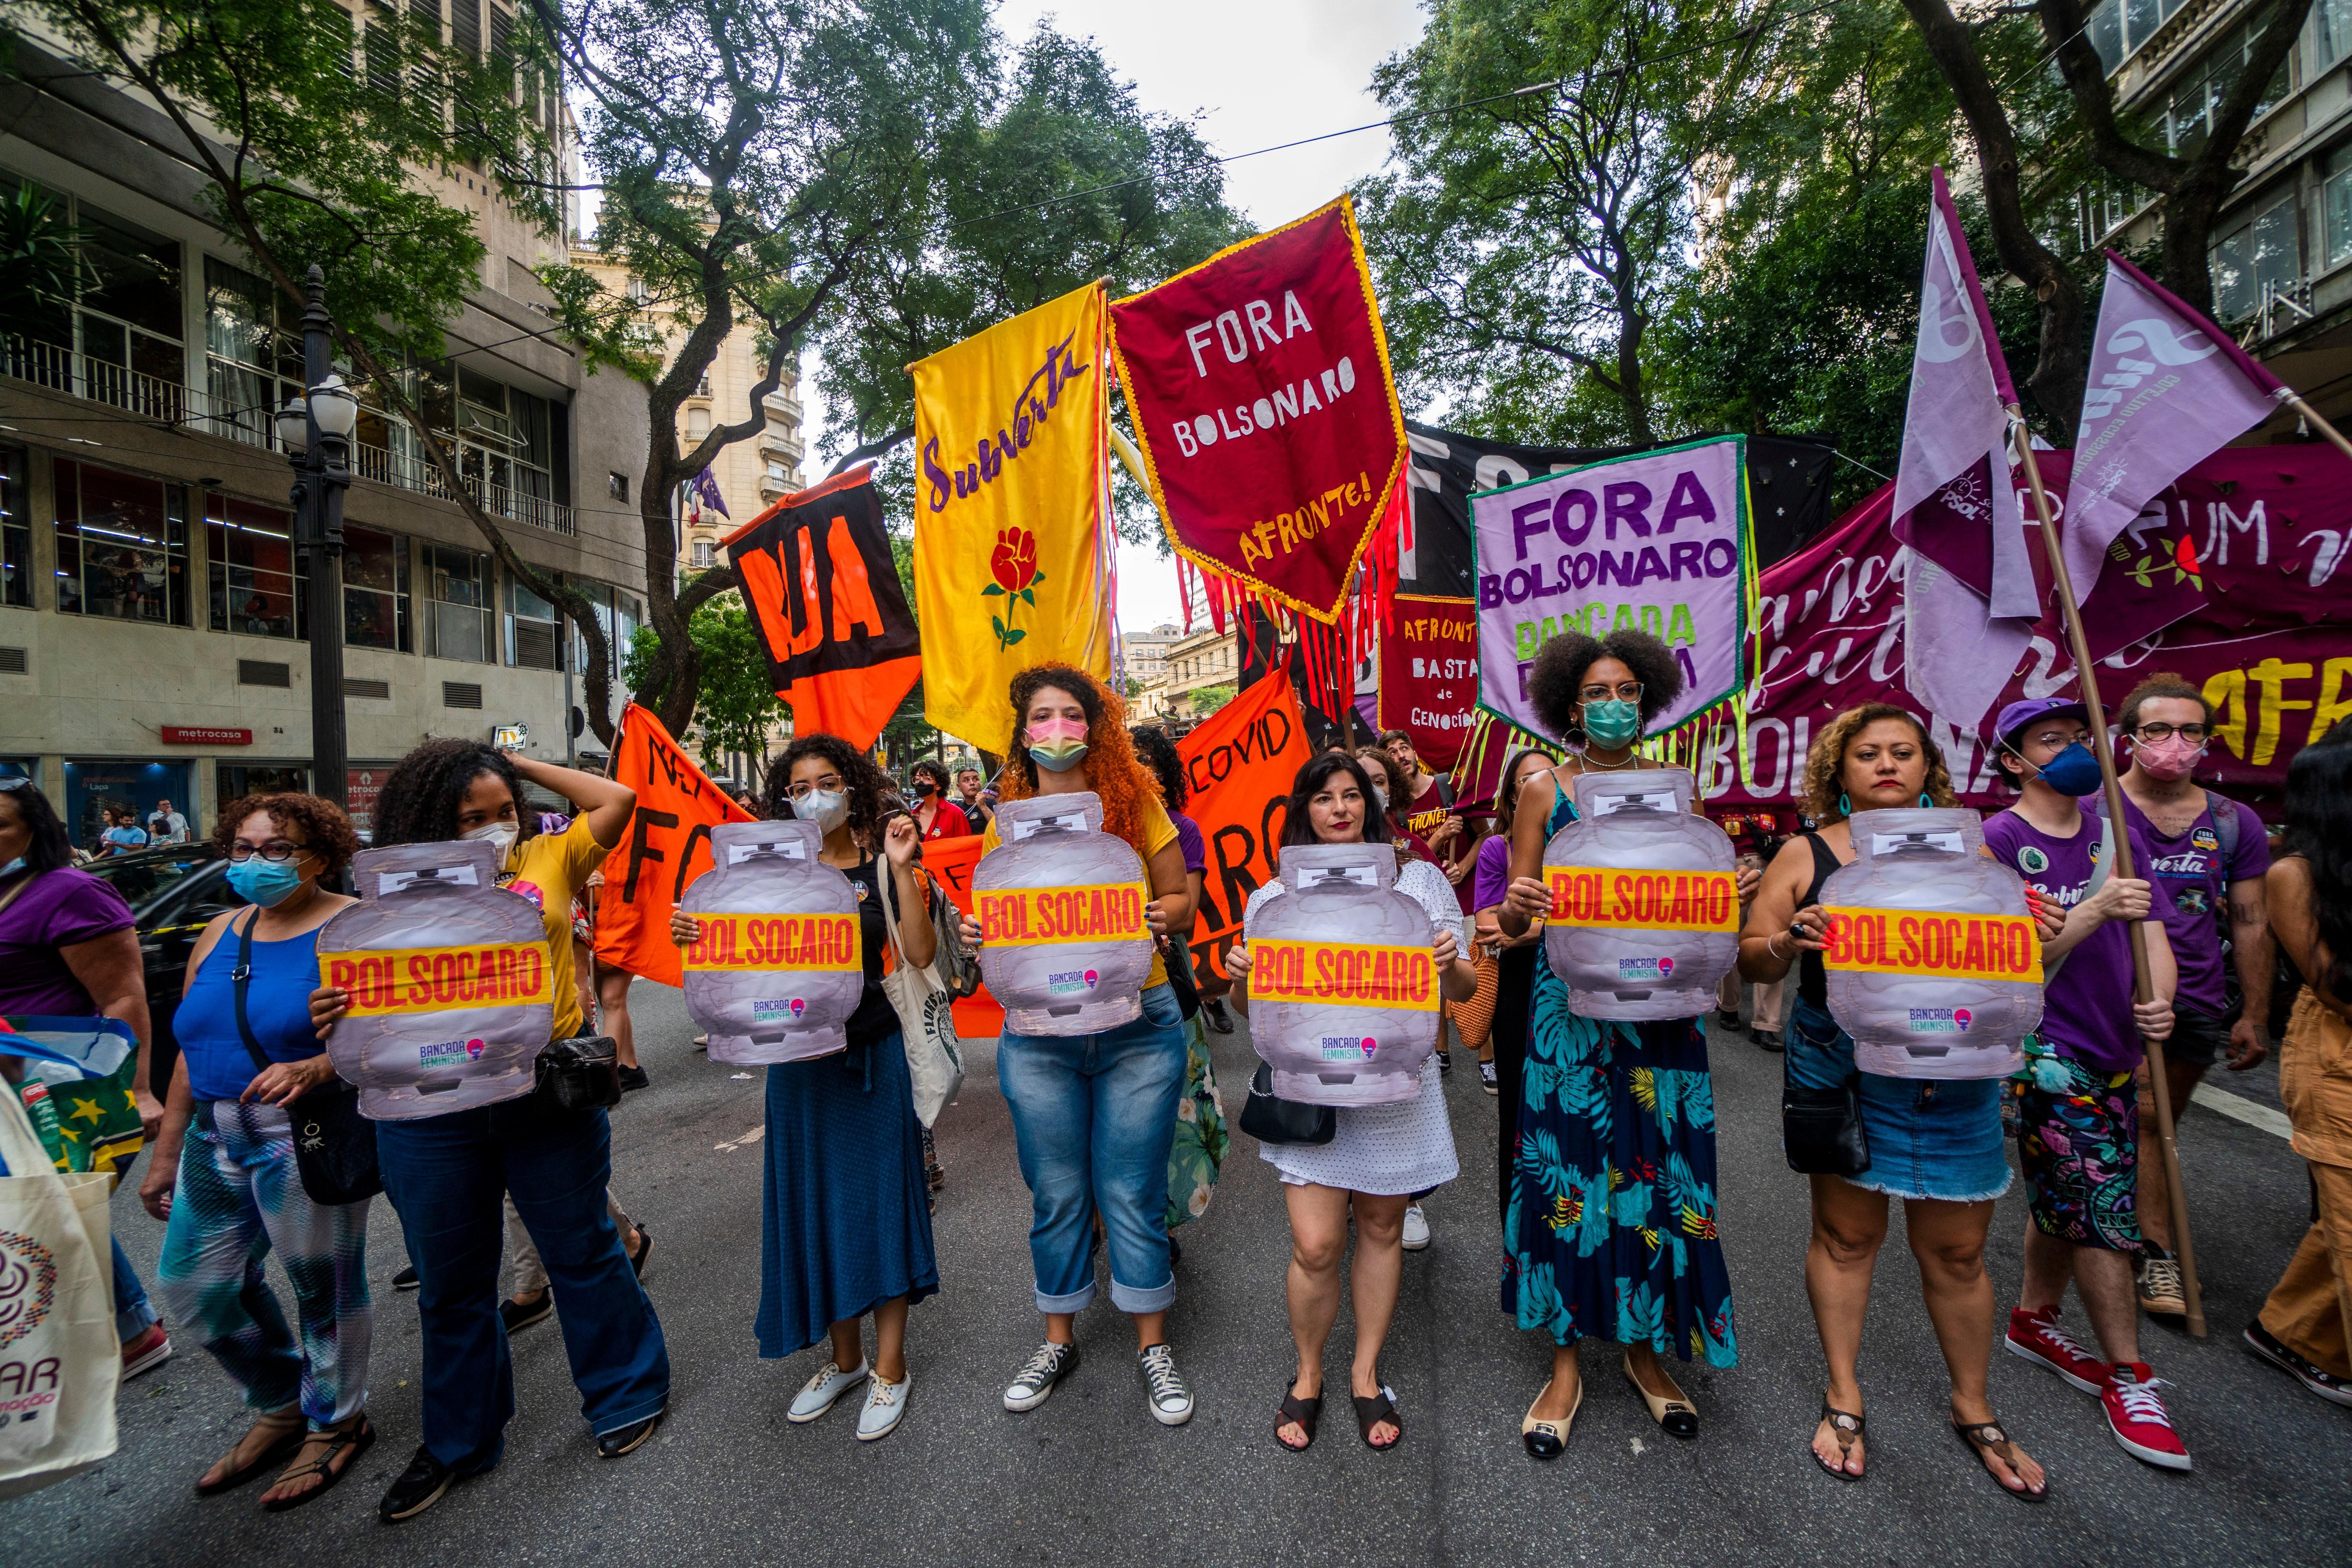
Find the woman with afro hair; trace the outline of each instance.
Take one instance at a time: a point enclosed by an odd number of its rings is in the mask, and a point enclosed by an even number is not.
[[[1045,1340],[1018,1371],[1003,1398],[1008,1411],[1036,1408],[1078,1363],[1074,1319],[1095,1297],[1092,1216],[1103,1217],[1112,1279],[1111,1300],[1136,1321],[1139,1364],[1152,1416],[1165,1426],[1181,1425],[1192,1415],[1193,1400],[1177,1371],[1164,1331],[1174,1287],[1165,1214],[1174,1125],[1187,1068],[1186,1034],[1162,958],[1155,957],[1136,1020],[1087,1036],[1038,1037],[1005,1030],[996,1053],[999,1080],[1011,1110],[1021,1171],[1033,1194],[1032,1253],[1036,1306],[1046,1317]],[[1183,853],[1157,783],[1137,757],[1119,699],[1085,671],[1059,664],[1023,669],[1010,684],[1012,742],[1003,777],[1004,800],[1092,792],[1101,800],[1104,831],[1130,844],[1144,861],[1151,896],[1146,918],[1156,939],[1188,930],[1192,908]],[[982,930],[967,916],[960,928],[968,946],[981,945]],[[1001,847],[998,822],[983,835],[983,857]]]
[[[846,1024],[847,1051],[766,1068],[761,1291],[754,1326],[761,1357],[777,1360],[825,1342],[830,1355],[796,1394],[786,1416],[793,1425],[815,1421],[861,1382],[866,1384],[856,1427],[861,1442],[886,1437],[904,1418],[911,1384],[904,1350],[909,1308],[939,1289],[921,1137],[898,1013],[881,984],[889,938],[882,903],[887,875],[906,963],[928,965],[937,951],[929,893],[918,879],[920,827],[890,794],[889,781],[867,757],[836,735],[814,733],[796,737],[770,766],[762,814],[767,819],[813,821],[824,835],[817,858],[845,875],[856,891],[865,984],[859,1005]],[[671,917],[671,935],[682,947],[699,940],[699,921],[680,910]],[[870,1362],[863,1350],[862,1319],[875,1318],[877,1347]]]
[[[1623,1346],[1622,1373],[1663,1430],[1682,1439],[1696,1436],[1697,1412],[1660,1360],[1661,1351],[1725,1367],[1737,1362],[1731,1297],[1717,1223],[1715,1120],[1703,1020],[1694,1017],[1633,1023],[1585,1018],[1571,1010],[1565,984],[1538,955],[1506,1225],[1502,1304],[1522,1329],[1547,1331],[1555,1342],[1552,1377],[1522,1420],[1523,1444],[1538,1459],[1559,1456],[1583,1395],[1576,1344],[1590,1336]],[[1575,749],[1565,763],[1526,777],[1513,807],[1507,888],[1497,919],[1504,937],[1517,937],[1549,909],[1552,896],[1540,876],[1544,845],[1577,816],[1569,783],[1580,774],[1659,766],[1633,752],[1643,731],[1682,694],[1682,677],[1670,649],[1649,634],[1622,628],[1600,639],[1571,630],[1549,640],[1538,655],[1528,685],[1539,725]],[[1743,901],[1759,878],[1751,870],[1739,876]]]

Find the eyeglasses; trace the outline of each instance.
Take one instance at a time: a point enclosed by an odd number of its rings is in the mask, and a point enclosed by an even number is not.
[[[2159,721],[2142,724],[2134,732],[2136,739],[2147,743],[2160,743],[2177,735],[2192,743],[2201,743],[2209,737],[2209,727],[2202,723],[2173,724]]]
[[[241,842],[230,846],[227,858],[233,863],[243,863],[256,857],[270,862],[284,862],[297,858],[308,852],[309,847],[280,840],[273,840],[257,848]]]
[[[816,791],[839,792],[845,787],[843,782],[837,775],[826,774],[813,782],[797,782],[790,785],[787,792],[789,797],[796,801],[803,799],[809,795]]]
[[[2087,729],[2079,728],[2070,731],[2050,730],[2028,737],[2025,743],[2045,747],[2056,751],[2075,743],[2088,743],[2091,736]]]
[[[1640,682],[1629,681],[1612,686],[1597,683],[1587,685],[1580,689],[1579,697],[1583,701],[1602,701],[1613,698],[1626,701],[1638,702],[1643,693],[1643,687]]]

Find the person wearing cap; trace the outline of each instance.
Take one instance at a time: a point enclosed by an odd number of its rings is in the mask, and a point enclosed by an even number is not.
[[[1984,840],[1996,859],[2015,868],[2042,900],[2066,911],[2065,926],[2044,945],[2044,1016],[2038,1035],[2026,1037],[2027,1066],[2010,1085],[2019,1113],[2019,1155],[2029,1190],[2023,1286],[2005,1335],[2007,1349],[2100,1399],[2112,1434],[2124,1449],[2150,1465],[2187,1471],[2191,1462],[2139,1352],[2133,1264],[2143,1247],[2137,1210],[2137,1108],[2135,1070],[2144,1057],[2140,1037],[2161,1041],[2172,1031],[2176,965],[2162,920],[2151,917],[2151,883],[2114,874],[2118,835],[2127,835],[2136,869],[2154,863],[2142,831],[2085,813],[2078,803],[2103,784],[2088,710],[2081,701],[2033,698],[2007,705],[1997,717],[1997,765],[2021,793],[2016,805],[1987,819]],[[2077,1288],[2101,1353],[2094,1356],[2060,1322],[2061,1304],[2070,1279]],[[2145,934],[2152,997],[2137,1003],[2128,928],[2136,921]]]

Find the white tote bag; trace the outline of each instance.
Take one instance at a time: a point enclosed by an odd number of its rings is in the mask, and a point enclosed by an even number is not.
[[[115,1400],[121,1372],[120,1348],[113,1322],[109,1197],[115,1178],[106,1173],[62,1173],[56,1172],[12,1086],[0,1079],[0,1156],[10,1174],[0,1178],[0,1500],[37,1490],[93,1468],[117,1450]]]
[[[895,963],[881,984],[901,1019],[903,1042],[918,1117],[926,1128],[933,1127],[941,1110],[955,1098],[963,1079],[959,1038],[954,1026],[951,996],[935,964],[918,967],[907,961],[899,935],[895,879],[886,860],[877,878],[883,895],[882,905]]]

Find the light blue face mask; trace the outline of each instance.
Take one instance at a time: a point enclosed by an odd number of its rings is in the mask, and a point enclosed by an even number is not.
[[[1619,699],[1601,700],[1583,702],[1583,726],[1589,743],[1601,748],[1614,750],[1630,744],[1640,736],[1642,721],[1638,703]]]
[[[26,862],[24,857],[20,856],[11,859],[5,864],[0,864],[0,880],[13,876],[26,866]]]
[[[226,877],[232,889],[243,899],[262,908],[274,908],[300,888],[303,879],[294,861],[269,861],[257,856],[230,864]]]

